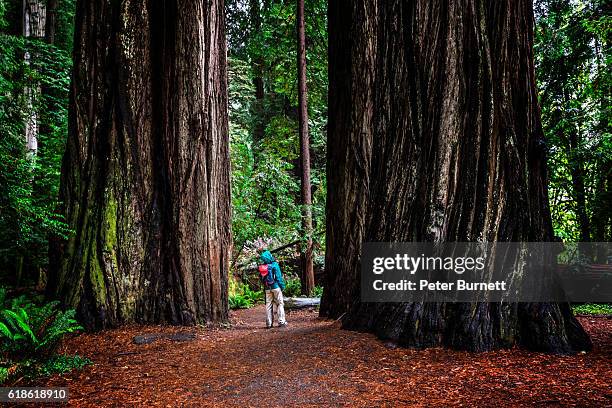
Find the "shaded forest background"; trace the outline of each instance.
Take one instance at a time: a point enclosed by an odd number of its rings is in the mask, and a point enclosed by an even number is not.
[[[45,36],[24,36],[23,1],[0,0],[0,203],[0,268],[3,285],[44,284],[49,258],[48,240],[72,233],[57,212],[60,171],[68,128],[67,116],[75,1],[47,1],[47,17]],[[249,260],[256,241],[262,237],[273,247],[301,240],[300,169],[298,123],[296,16],[294,2],[271,0],[227,0],[227,22],[232,200],[233,263],[235,267]],[[612,138],[610,134],[610,52],[611,20],[603,1],[556,1],[535,1],[535,52],[539,99],[548,146],[549,194],[555,234],[564,241],[612,241]],[[306,43],[315,253],[315,270],[323,266],[325,236],[327,81],[327,2],[323,0],[305,0]],[[37,126],[37,145],[34,150],[24,142],[29,127],[33,120]],[[287,262],[285,271],[297,273],[298,265]],[[287,258],[296,258],[293,250]]]

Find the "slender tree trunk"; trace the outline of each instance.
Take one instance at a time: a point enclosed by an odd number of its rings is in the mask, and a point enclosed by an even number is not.
[[[35,76],[30,76],[27,81],[24,90],[26,104],[27,114],[24,125],[24,145],[26,157],[30,166],[30,182],[28,186],[30,194],[35,193],[35,168],[38,150],[41,116],[42,109],[40,103],[43,90],[40,83]],[[45,38],[46,15],[46,6],[44,0],[23,0],[22,4],[23,30],[23,35],[26,39],[41,40]],[[33,266],[31,261],[28,256],[21,255],[19,262],[19,274],[17,278],[18,282],[22,280],[22,278],[33,275]],[[35,61],[40,58],[40,56],[26,49],[24,56],[25,64],[29,66]]]
[[[532,3],[528,1],[371,0],[333,0],[329,2],[330,82],[329,104],[326,287],[320,313],[326,316],[343,316],[344,327],[375,332],[378,336],[412,347],[444,346],[477,351],[518,345],[537,350],[568,352],[590,348],[590,340],[573,316],[568,304],[430,303],[362,303],[359,299],[359,267],[362,242],[391,241],[551,241],[552,228],[547,198],[545,149],[536,97],[532,49]]]
[[[57,14],[58,0],[47,0],[46,7],[46,19],[45,36],[47,43],[51,44],[55,44],[55,37],[57,21]]]
[[[253,135],[254,142],[258,143],[262,141],[265,135],[264,100],[264,80],[263,76],[264,60],[258,43],[257,51],[251,56],[253,73],[254,77],[253,82],[255,90],[255,102],[252,110],[255,117]],[[260,0],[250,0],[250,18],[252,26],[251,37],[251,41],[261,41],[261,9]],[[258,160],[254,162],[257,164]]]
[[[24,90],[26,97],[29,114],[25,126],[25,143],[26,151],[29,157],[34,161],[38,149],[39,117],[35,104],[41,93],[41,89],[39,83],[30,83]],[[45,39],[46,14],[46,3],[42,0],[23,0],[23,34],[25,38],[38,39]],[[36,58],[27,51],[24,56],[26,64],[30,64],[32,58]]]
[[[71,88],[69,137],[62,170],[61,199],[64,203],[67,220],[75,232],[57,251],[61,255],[49,279],[48,291],[77,309],[83,322],[92,329],[133,321],[184,324],[225,320],[227,316],[227,282],[231,241],[226,66],[223,0],[197,2],[177,0],[144,3],[127,0],[114,1],[77,1],[73,82]]]
[[[304,0],[297,0],[297,28],[298,50],[298,94],[299,116],[299,126],[301,161],[301,188],[302,210],[302,231],[305,239],[302,248],[302,263],[301,286],[302,294],[310,295],[314,287],[313,251],[312,234],[313,229],[312,220],[312,205],[310,171],[310,151],[308,121],[308,102],[307,93],[306,60],[305,28],[304,21]]]

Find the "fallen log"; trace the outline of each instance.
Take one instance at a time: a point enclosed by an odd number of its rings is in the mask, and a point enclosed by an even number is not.
[[[320,304],[320,298],[307,298],[293,297],[289,297],[284,299],[284,307],[287,309],[299,309],[313,307],[318,307]]]

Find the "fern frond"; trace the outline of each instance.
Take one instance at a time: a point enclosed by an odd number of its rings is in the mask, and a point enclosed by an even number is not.
[[[0,332],[2,335],[10,340],[12,340],[14,336],[13,335],[13,334],[7,325],[1,322],[0,323]]]

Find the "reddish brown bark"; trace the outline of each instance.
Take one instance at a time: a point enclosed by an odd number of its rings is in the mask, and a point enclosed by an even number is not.
[[[144,3],[127,0],[117,2],[97,1],[78,1],[75,34],[74,68],[70,107],[70,133],[62,170],[61,194],[67,219],[75,233],[59,247],[60,261],[56,264],[49,282],[49,291],[77,310],[87,327],[103,327],[132,321],[188,324],[227,319],[227,279],[231,246],[228,131],[227,119],[226,66],[223,1],[194,2],[178,0]]]
[[[397,303],[369,304],[360,302],[358,285],[361,246],[363,242],[390,241],[551,241],[552,230],[547,198],[545,149],[536,96],[533,61],[532,3],[527,0],[480,1],[332,0],[329,5],[330,49],[330,86],[329,103],[326,286],[320,313],[329,316],[344,315],[344,327],[375,332],[379,336],[413,347],[445,346],[478,351],[518,345],[538,350],[569,352],[590,348],[589,339],[566,305],[477,303],[471,304]]]

